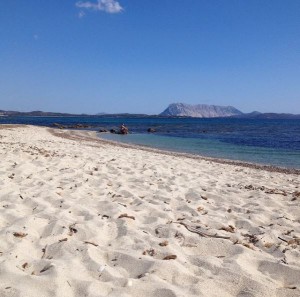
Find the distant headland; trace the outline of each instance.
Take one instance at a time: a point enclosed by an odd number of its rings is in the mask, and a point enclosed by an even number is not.
[[[25,116],[48,117],[75,117],[73,116],[88,117],[92,116],[99,117],[161,117],[182,117],[205,118],[237,118],[260,119],[300,119],[300,114],[280,113],[263,113],[256,111],[249,113],[244,113],[236,108],[232,106],[224,106],[201,104],[193,105],[182,103],[171,103],[165,110],[159,114],[151,114],[153,115],[145,114],[122,113],[110,114],[105,113],[89,114],[80,114],[64,113],[54,112],[34,111],[28,112],[10,111],[0,110],[0,116]]]

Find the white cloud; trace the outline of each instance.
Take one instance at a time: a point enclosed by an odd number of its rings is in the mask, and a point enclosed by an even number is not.
[[[123,9],[119,2],[115,0],[99,0],[96,2],[84,1],[86,2],[81,1],[77,2],[76,5],[79,8],[83,9],[99,11],[103,11],[109,13],[119,13],[123,11]],[[79,17],[83,17],[84,15],[82,10],[79,14]]]

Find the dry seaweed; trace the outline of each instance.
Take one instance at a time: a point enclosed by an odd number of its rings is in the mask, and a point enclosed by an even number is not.
[[[165,257],[164,256],[163,260],[173,260],[177,258],[177,255],[169,255]]]
[[[26,237],[28,234],[27,233],[19,232],[13,232],[13,234],[15,237],[22,238]]]
[[[135,217],[134,216],[130,216],[126,213],[122,214],[117,218],[127,218],[135,220]]]
[[[147,255],[148,253],[148,255],[153,257],[156,253],[156,251],[152,248],[149,249],[144,251],[143,250],[143,255]]]
[[[77,224],[75,223],[69,226],[69,231],[68,235],[71,236],[75,233],[76,233],[79,231],[75,228],[73,227]]]
[[[160,246],[167,246],[169,244],[168,241],[162,241],[164,242],[160,242],[159,245]]]
[[[228,227],[224,226],[222,227],[218,230],[223,230],[227,232],[234,233],[235,231],[235,227],[234,227],[231,225],[227,226]]]
[[[63,238],[65,239],[60,239],[59,242],[63,242],[68,240],[68,238]]]

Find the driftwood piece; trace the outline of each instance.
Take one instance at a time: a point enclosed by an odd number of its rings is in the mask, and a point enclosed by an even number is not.
[[[229,239],[231,238],[227,236],[223,236],[216,234],[209,234],[201,231],[182,222],[172,222],[175,223],[182,225],[189,231],[193,233],[195,233],[203,237],[222,238],[220,239]]]

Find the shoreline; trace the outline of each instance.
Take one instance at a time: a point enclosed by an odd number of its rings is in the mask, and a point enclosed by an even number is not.
[[[99,141],[105,143],[112,145],[121,147],[147,151],[149,152],[153,152],[165,155],[183,157],[198,160],[202,160],[209,161],[217,163],[243,167],[274,172],[289,174],[300,175],[300,169],[292,168],[288,168],[271,165],[266,165],[237,160],[233,160],[222,158],[207,157],[196,154],[187,153],[171,151],[154,148],[149,147],[137,144],[129,144],[116,141],[108,140],[101,138],[101,136],[98,136],[99,133],[95,131],[81,130],[70,130],[66,129],[64,130],[60,130],[52,128],[49,128],[52,134],[62,137],[71,138],[82,140],[97,142]],[[55,133],[56,130],[61,131],[68,131],[69,135],[61,135],[61,133]]]

